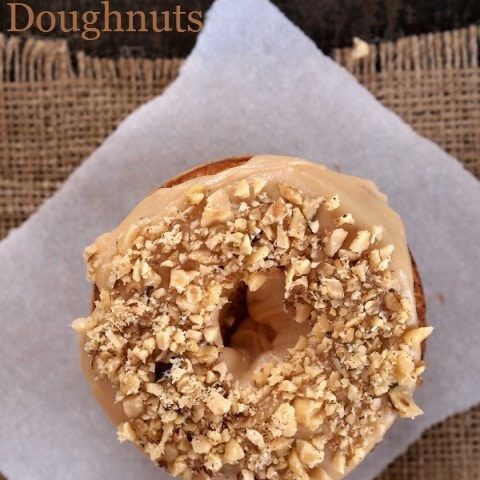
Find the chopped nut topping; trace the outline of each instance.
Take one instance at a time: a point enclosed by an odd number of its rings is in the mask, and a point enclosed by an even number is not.
[[[265,282],[268,278],[266,274],[257,272],[253,272],[255,273],[250,274],[248,278],[247,283],[249,290],[253,292],[258,290]]]
[[[247,265],[251,265],[253,266],[257,264],[261,261],[265,259],[269,254],[269,249],[267,246],[263,246],[258,248],[248,257],[247,261]]]
[[[358,232],[355,238],[350,245],[350,250],[355,253],[361,253],[366,250],[369,246],[370,242],[370,237],[371,235],[369,231],[363,230]]]
[[[265,447],[265,442],[263,437],[261,433],[256,430],[252,429],[247,429],[246,432],[246,437],[249,441],[260,449],[266,448]]]
[[[280,198],[269,206],[263,218],[263,222],[267,225],[273,224],[274,223],[278,223],[278,226],[282,226],[282,223],[281,223],[287,214],[288,213],[284,201]]]
[[[297,428],[297,424],[295,416],[295,410],[289,403],[285,403],[280,405],[273,415],[272,418],[272,435],[275,437],[283,436],[288,437],[295,435]]]
[[[341,226],[346,224],[350,224],[350,225],[355,223],[354,219],[351,213],[346,213],[339,217],[335,220],[336,225]]]
[[[405,333],[404,338],[406,343],[410,346],[414,346],[418,345],[428,337],[433,331],[433,327],[421,327],[413,329]]]
[[[340,206],[340,200],[338,195],[336,195],[332,197],[325,203],[325,209],[328,211],[332,211],[338,209]]]
[[[187,199],[192,205],[196,205],[200,204],[203,200],[205,196],[204,191],[204,187],[200,185],[198,185],[194,187],[187,193]]]
[[[336,471],[342,474],[345,474],[346,460],[345,456],[342,452],[338,451],[334,455],[333,459],[332,464]]]
[[[78,333],[85,333],[92,329],[96,326],[96,321],[93,317],[89,317],[87,318],[79,318],[73,321],[71,325],[74,330]]]
[[[331,234],[325,238],[325,252],[329,257],[333,257],[341,248],[344,241],[348,235],[348,232],[341,228],[333,230]]]
[[[253,472],[249,471],[250,470],[243,469],[241,473],[241,480],[255,480],[255,478]]]
[[[132,224],[131,224],[126,233],[123,239],[123,240],[119,246],[119,251],[121,254],[125,254],[130,247],[131,247],[138,236],[140,231],[140,226],[134,223]]]
[[[232,439],[227,442],[225,448],[224,457],[227,463],[232,464],[236,464],[239,460],[243,459],[245,455],[244,451],[239,443],[236,440]]]
[[[230,199],[224,190],[219,190],[208,196],[201,220],[201,226],[206,227],[219,223],[223,223],[233,218],[233,213],[231,209]]]
[[[313,468],[323,461],[324,457],[324,454],[318,450],[310,443],[304,440],[297,440],[296,443],[297,452],[300,460],[303,464],[309,468]]]
[[[180,293],[184,291],[190,282],[189,274],[185,271],[181,269],[176,270],[172,270],[170,278],[170,287],[176,289]]]
[[[279,181],[277,190],[259,176],[216,189],[195,185],[186,194],[177,211],[157,222],[142,217],[119,234],[113,258],[101,265],[97,245],[89,246],[85,253],[90,278],[98,283],[98,275],[105,270],[106,278],[91,316],[74,320],[72,327],[86,337],[85,350],[90,355],[95,376],[109,380],[128,421],[118,425],[118,437],[140,446],[151,459],[186,480],[216,478],[231,470],[242,480],[290,478],[300,480],[329,480],[332,469],[341,475],[363,456],[374,428],[387,412],[410,418],[421,413],[411,396],[425,367],[415,351],[433,329],[415,326],[415,308],[392,280],[393,245],[382,245],[382,226],[359,229],[352,214],[340,210],[340,196],[310,198],[291,185]]]
[[[323,421],[324,417],[321,412],[322,406],[322,402],[318,400],[313,400],[305,398],[296,398],[294,405],[297,422],[305,427],[315,430],[320,426]]]
[[[289,248],[290,244],[288,237],[282,225],[280,223],[277,227],[277,233],[276,244],[278,248],[285,249],[285,250]]]
[[[305,235],[306,222],[301,211],[297,208],[295,208],[293,214],[292,219],[291,219],[288,232],[289,236],[299,239],[303,239]]]
[[[338,279],[334,278],[328,278],[324,280],[324,284],[326,285],[326,292],[329,297],[335,299],[340,299],[344,297],[344,293],[342,284]]]
[[[313,480],[331,480],[331,477],[325,471],[325,470],[320,467],[317,468],[310,472],[310,479]]]
[[[290,470],[295,476],[294,478],[298,478],[302,480],[308,480],[309,478],[308,474],[303,465],[296,451],[294,449],[290,454],[288,462]]]
[[[207,437],[203,435],[196,435],[192,440],[192,447],[194,452],[198,454],[206,454],[210,452],[213,446],[213,445]]]
[[[264,179],[259,177],[255,177],[252,182],[253,192],[253,193],[255,196],[259,194],[263,189],[267,183],[268,182]]]
[[[391,389],[388,393],[391,401],[401,417],[408,417],[412,418],[417,416],[423,414],[423,410],[418,407],[413,400],[410,394],[404,391],[402,387],[398,386]]]
[[[250,187],[246,179],[242,179],[237,185],[235,189],[235,194],[234,192],[235,197],[242,199],[246,199],[250,197]]]
[[[250,255],[253,251],[251,243],[250,238],[248,235],[244,235],[241,242],[240,247],[240,252],[245,255]]]
[[[277,185],[281,196],[286,200],[293,204],[302,206],[303,201],[301,193],[295,188],[280,182]]]
[[[125,422],[121,424],[120,424],[117,429],[117,435],[120,442],[128,441],[133,442],[137,441],[136,440],[136,435],[134,430],[129,422]]]
[[[216,415],[223,415],[227,413],[230,409],[232,402],[224,397],[219,393],[213,390],[209,395],[206,403],[209,409]]]
[[[303,202],[303,213],[305,217],[308,221],[312,221],[317,213],[319,206],[323,203],[324,199],[323,197],[317,197],[319,198],[312,199],[306,198]]]

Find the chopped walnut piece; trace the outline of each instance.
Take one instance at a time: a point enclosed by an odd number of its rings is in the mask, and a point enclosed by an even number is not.
[[[201,203],[205,196],[204,191],[204,187],[201,185],[197,185],[193,187],[192,187],[186,196],[189,203],[193,205],[197,205]]]
[[[267,182],[264,178],[258,177],[254,177],[252,181],[253,193],[256,197],[262,190],[266,186]]]
[[[139,395],[133,395],[126,397],[123,401],[123,409],[128,418],[132,418],[137,417],[143,412],[144,408],[144,403],[143,398]]]
[[[319,467],[314,469],[314,470],[310,472],[310,479],[313,480],[331,480],[331,478],[328,474],[323,468]]]
[[[187,467],[185,460],[186,460],[186,456],[180,456],[175,459],[175,460],[170,468],[170,473],[175,476],[179,476],[180,475],[186,471]]]
[[[226,398],[222,395],[216,391],[211,391],[207,399],[206,403],[208,408],[216,415],[222,415],[226,414],[231,409],[232,401]]]
[[[411,356],[403,352],[399,352],[396,363],[395,368],[395,375],[398,380],[400,385],[406,385],[410,383],[415,383],[415,379],[413,375],[415,368],[415,364]]]
[[[347,224],[351,225],[355,223],[355,221],[351,213],[345,213],[336,219],[335,222],[337,226],[341,226]]]
[[[246,199],[250,197],[250,187],[246,179],[241,179],[238,183],[235,188],[235,192],[234,193],[235,197],[242,199]]]
[[[318,220],[312,222],[308,222],[309,227],[313,233],[317,233],[319,231],[320,225],[320,224]]]
[[[389,390],[388,394],[393,405],[398,412],[401,417],[408,417],[413,418],[419,415],[423,414],[423,410],[418,407],[409,393],[404,390],[400,385]]]
[[[249,441],[260,449],[266,448],[265,447],[265,443],[264,439],[262,435],[259,431],[252,429],[247,429],[246,432],[246,437]]]
[[[251,254],[253,250],[250,239],[249,235],[245,234],[242,238],[242,240],[240,246],[240,252],[245,255],[249,255]]]
[[[135,443],[137,439],[136,433],[129,422],[122,422],[117,428],[117,435],[120,442],[129,441]]]
[[[196,435],[192,440],[192,447],[194,452],[198,454],[205,454],[209,453],[213,446],[213,445],[207,437],[203,435]]]
[[[303,215],[299,209],[295,207],[292,218],[290,222],[288,232],[289,236],[300,239],[303,239],[305,235],[306,223],[305,219]]]
[[[405,342],[410,346],[416,346],[421,344],[421,342],[425,340],[433,331],[433,327],[429,326],[427,327],[421,327],[412,329],[405,333],[404,338]]]
[[[156,383],[146,383],[145,388],[146,392],[158,397],[162,397],[164,391],[162,386]]]
[[[171,332],[166,330],[164,331],[158,332],[155,337],[157,346],[161,351],[167,350],[170,346],[172,341],[171,336]]]
[[[71,326],[77,333],[81,333],[82,334],[87,332],[88,331],[93,329],[97,324],[97,322],[95,318],[91,316],[92,317],[82,318],[78,318],[72,322]]]
[[[187,286],[190,282],[190,277],[187,272],[181,269],[171,270],[170,279],[170,287],[175,289],[179,292],[183,292]]]
[[[247,281],[248,289],[253,292],[257,291],[265,282],[268,278],[266,274],[259,272],[256,272],[249,274]]]
[[[243,469],[241,473],[241,480],[255,480],[255,476],[254,476],[253,472],[245,469]]]
[[[278,248],[287,249],[289,248],[290,244],[288,236],[285,231],[282,225],[280,223],[277,227],[277,233],[276,244]]]
[[[371,242],[372,244],[378,241],[381,241],[383,237],[383,228],[382,226],[374,225],[371,230]]]
[[[317,197],[319,198],[312,199],[308,198],[304,199],[303,204],[303,213],[305,217],[308,221],[312,221],[315,216],[316,216],[319,206],[323,203],[324,199],[323,197]]]
[[[288,462],[289,467],[291,471],[295,476],[294,478],[304,480],[308,480],[309,476],[302,463],[296,451],[292,450],[289,457]]]
[[[335,470],[341,474],[345,474],[346,464],[346,458],[344,453],[340,451],[337,451],[334,456],[332,460],[332,465]]]
[[[268,247],[266,246],[263,246],[256,248],[253,252],[247,259],[247,265],[255,265],[259,262],[263,260],[269,255],[270,251]]]
[[[287,210],[284,202],[282,198],[280,198],[270,205],[267,210],[263,218],[263,222],[268,225],[275,223],[281,225],[281,223],[287,214]]]
[[[392,311],[397,312],[401,310],[402,308],[401,302],[398,300],[393,292],[387,292],[384,298],[384,302],[387,308]]]
[[[354,239],[351,243],[349,247],[350,250],[355,253],[361,253],[369,247],[370,243],[370,237],[371,235],[369,231],[365,230],[360,230],[356,235]]]
[[[311,270],[311,264],[310,260],[306,259],[304,259],[292,258],[292,265],[294,269],[296,275],[304,275],[308,274]]]
[[[280,405],[272,416],[272,427],[271,431],[273,436],[277,437],[281,436],[290,437],[294,436],[297,431],[297,424],[295,416],[295,409],[289,403],[285,403]]]
[[[279,437],[278,438],[274,438],[271,442],[269,446],[272,451],[285,453],[289,451],[292,445],[293,442],[293,438]]]
[[[339,228],[332,231],[330,235],[325,238],[325,251],[328,257],[332,257],[338,252],[347,236],[348,236],[348,232],[341,228]]]
[[[211,327],[207,327],[203,330],[203,334],[205,338],[208,343],[214,343],[219,336],[220,334],[220,330],[218,326],[209,326]]]
[[[325,204],[325,210],[327,211],[331,211],[335,210],[340,207],[340,200],[338,195],[335,195],[329,199]]]
[[[229,220],[232,220],[233,216],[233,212],[231,208],[230,200],[228,194],[223,190],[218,190],[207,197],[206,204],[201,219],[201,227],[207,227],[219,223],[224,223]]]
[[[227,442],[225,446],[224,457],[225,461],[230,464],[236,464],[240,460],[244,458],[245,454],[244,450],[236,440],[232,439]]]
[[[128,372],[120,378],[120,389],[123,393],[127,395],[134,394],[138,393],[140,386],[140,378],[132,372]]]
[[[322,406],[322,402],[318,400],[314,400],[303,398],[297,398],[294,402],[294,407],[296,415],[297,422],[307,428],[315,431],[322,424],[324,417],[321,413]]]
[[[309,468],[313,468],[323,461],[324,457],[323,452],[318,451],[310,442],[303,440],[296,440],[296,449],[300,460],[303,464]]]
[[[323,283],[324,283],[326,287],[326,291],[327,295],[331,298],[338,299],[340,299],[344,297],[344,292],[342,284],[338,279],[334,278],[326,278],[328,279],[324,279]]]
[[[85,248],[84,253],[85,260],[88,261],[92,256],[98,252],[98,250],[96,244],[90,244]]]
[[[207,457],[207,461],[205,463],[206,468],[215,473],[220,471],[223,465],[222,459],[221,458],[218,454],[214,453],[210,453]]]
[[[303,202],[302,196],[298,189],[278,181],[277,185],[281,196],[286,200],[293,204],[301,206]]]
[[[330,330],[330,324],[326,315],[323,314],[318,317],[317,320],[312,329],[312,336],[320,338],[323,338],[326,333]]]
[[[124,255],[127,251],[133,244],[135,240],[138,236],[140,231],[140,226],[134,223],[128,227],[128,228],[122,240],[119,244],[119,250],[120,254]]]

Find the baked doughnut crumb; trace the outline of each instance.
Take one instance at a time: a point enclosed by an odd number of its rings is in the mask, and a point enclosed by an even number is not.
[[[116,392],[116,402],[122,404],[126,420],[117,427],[118,439],[136,444],[156,463],[185,480],[217,478],[328,480],[334,471],[337,479],[364,456],[378,425],[388,412],[411,418],[422,413],[411,397],[425,366],[413,353],[433,329],[414,325],[415,304],[397,288],[389,269],[394,247],[382,243],[382,226],[375,226],[368,230],[357,228],[352,214],[337,214],[342,201],[341,196],[308,198],[290,184],[278,183],[275,193],[265,191],[266,179],[253,176],[208,192],[200,184],[186,194],[182,208],[175,214],[153,224],[147,217],[130,226],[117,242],[116,253],[108,266],[108,286],[100,291],[91,316],[74,320],[73,329],[86,335],[85,352],[90,356],[95,377],[109,379]],[[289,318],[298,326],[298,333],[283,355],[250,370],[248,378],[231,369],[225,350],[240,333],[239,320],[235,316],[245,298],[250,298],[249,315],[264,319],[262,325],[241,331],[251,343],[272,337],[267,320]],[[94,244],[84,251],[90,280],[95,283],[99,258]],[[266,289],[278,290],[278,305],[254,300]],[[320,227],[319,218],[331,218],[327,227]]]

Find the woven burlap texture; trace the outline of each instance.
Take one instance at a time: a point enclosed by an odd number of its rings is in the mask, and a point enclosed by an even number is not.
[[[161,92],[175,78],[182,63],[182,59],[101,59],[88,57],[81,53],[72,56],[64,41],[9,38],[0,36],[0,238],[31,215],[45,199],[51,196],[74,169],[94,150],[128,113]],[[357,54],[363,50],[341,49],[332,53],[335,60],[343,65],[385,105],[397,113],[417,131],[440,145],[464,164],[467,169],[480,179],[480,69],[478,63],[478,48],[480,28],[473,26],[467,29],[402,39],[369,47],[368,54],[358,60]],[[430,429],[403,455],[390,465],[377,480],[471,480],[480,478],[480,406],[466,413],[457,415]]]

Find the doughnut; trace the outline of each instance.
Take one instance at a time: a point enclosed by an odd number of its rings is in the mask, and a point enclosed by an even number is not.
[[[397,417],[413,418],[423,413],[412,397],[425,368],[422,353],[424,341],[433,329],[425,324],[425,307],[419,275],[408,248],[404,225],[373,182],[340,173],[299,158],[258,154],[250,158],[234,158],[201,166],[170,181],[141,201],[117,228],[100,236],[85,251],[88,276],[94,287],[94,304],[89,316],[77,319],[71,324],[80,337],[83,371],[98,401],[116,427],[119,440],[132,442],[154,462],[176,477],[188,480],[221,479],[257,480],[262,479],[337,480],[345,477],[378,443]]]

